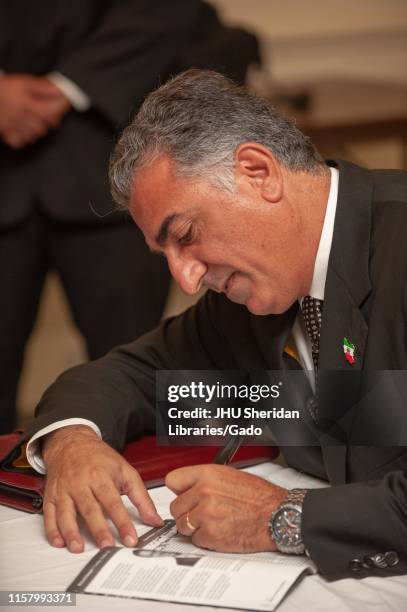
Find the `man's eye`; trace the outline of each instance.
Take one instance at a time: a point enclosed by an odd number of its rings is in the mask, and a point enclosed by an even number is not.
[[[178,242],[179,245],[184,245],[188,244],[192,241],[193,237],[193,233],[192,226],[190,226],[190,227],[188,230],[182,237],[178,238],[177,242]]]

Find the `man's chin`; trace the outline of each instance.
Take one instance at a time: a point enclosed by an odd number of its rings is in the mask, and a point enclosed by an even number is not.
[[[236,293],[231,292],[227,294],[228,299],[235,303],[246,306],[246,307],[252,314],[261,316],[271,314],[270,309],[264,307],[264,305],[257,302],[250,297],[252,296],[248,296]]]
[[[259,316],[278,315],[284,313],[287,309],[284,305],[272,304],[259,301],[253,298],[247,300],[245,304],[247,308],[251,314]]]
[[[226,297],[231,301],[237,304],[244,305],[246,305],[246,301],[243,297],[237,296],[233,296],[226,293]]]
[[[273,312],[272,312],[270,308],[267,308],[262,305],[256,304],[252,304],[249,300],[246,304],[246,308],[248,309],[251,314],[259,316],[266,316],[272,314],[277,314]]]
[[[248,288],[246,287],[229,286],[226,291],[226,295],[229,300],[240,305],[244,305],[251,314],[258,316],[278,315],[287,311],[292,304],[287,304],[282,301],[279,303],[270,303],[270,301],[264,301],[253,296]]]

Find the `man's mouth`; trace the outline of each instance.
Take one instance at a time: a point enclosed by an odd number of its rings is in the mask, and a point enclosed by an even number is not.
[[[222,291],[226,294],[227,294],[228,288],[231,280],[234,275],[234,273],[232,273],[226,280],[223,286],[223,287]]]
[[[228,286],[230,281],[234,274],[235,273],[231,273],[222,283],[217,282],[217,283],[214,282],[204,283],[208,288],[218,293],[227,293]]]

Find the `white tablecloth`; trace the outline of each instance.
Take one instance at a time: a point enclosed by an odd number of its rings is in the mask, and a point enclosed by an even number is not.
[[[0,529],[1,545],[0,568],[0,590],[28,591],[33,590],[50,591],[65,590],[97,550],[90,538],[86,538],[86,551],[76,556],[65,549],[56,549],[49,546],[44,535],[42,515],[32,515],[5,507],[0,507]],[[407,576],[384,578],[347,579],[329,583],[316,574],[304,578],[291,592],[279,606],[279,612],[362,612],[370,610],[377,612],[404,612],[407,608]],[[90,611],[123,612],[127,611],[148,612],[170,612],[178,609],[182,612],[204,612],[215,608],[133,600],[101,596],[77,595],[77,605],[75,609]],[[324,484],[294,471],[268,462],[247,470],[290,488],[295,486],[316,487]],[[161,487],[150,492],[162,516],[168,518],[168,503],[171,495],[167,489]],[[32,611],[42,609],[38,607],[0,607],[0,612],[7,609]],[[128,499],[124,498],[126,505],[139,526],[137,512],[132,508]],[[68,610],[74,609],[48,606],[44,610]]]

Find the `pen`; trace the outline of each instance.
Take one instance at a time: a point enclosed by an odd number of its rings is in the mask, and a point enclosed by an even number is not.
[[[218,451],[213,460],[213,464],[219,464],[226,465],[230,464],[234,456],[244,439],[243,435],[239,436],[231,436],[227,441],[223,447]]]

